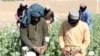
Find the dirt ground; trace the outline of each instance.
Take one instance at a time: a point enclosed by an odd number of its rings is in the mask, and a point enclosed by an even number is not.
[[[57,18],[66,18],[69,11],[72,10],[78,10],[79,8],[80,3],[85,2],[87,4],[88,8],[91,12],[91,13],[95,13],[99,12],[100,14],[100,0],[98,3],[98,11],[97,8],[97,4],[96,0],[32,0],[34,1],[30,0],[27,0],[23,2],[26,2],[28,5],[29,6],[34,3],[38,3],[44,7],[45,5],[49,5],[54,12]],[[15,15],[17,9],[19,5],[22,1],[6,1],[4,2],[0,1],[0,25],[3,25],[11,22],[15,23],[16,22]]]

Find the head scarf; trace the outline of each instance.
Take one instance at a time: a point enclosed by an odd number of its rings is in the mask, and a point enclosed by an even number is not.
[[[22,24],[26,26],[31,22],[31,18],[32,16],[35,17],[43,17],[44,15],[44,8],[40,5],[36,3],[32,5],[27,9],[27,12],[26,10],[25,14],[22,19]]]

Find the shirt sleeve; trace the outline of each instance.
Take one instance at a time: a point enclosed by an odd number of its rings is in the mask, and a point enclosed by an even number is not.
[[[64,28],[62,23],[59,33],[59,42],[60,48],[64,48],[65,44],[64,43],[64,38],[63,40],[64,36],[63,38],[64,34]]]
[[[92,28],[92,23],[91,18],[91,14],[92,13],[88,12],[86,14],[87,21],[89,28],[90,31]]]
[[[44,45],[47,44],[46,38],[50,39],[49,38],[48,31],[48,27],[46,22],[43,18],[43,26],[42,24],[43,28],[43,32],[44,38],[43,43]]]
[[[82,45],[81,46],[81,50],[86,50],[90,43],[90,32],[87,24],[84,24],[87,26],[83,28],[85,28],[84,31],[84,35],[82,36],[84,36]]]
[[[28,27],[25,27],[21,24],[20,30],[20,34],[22,42],[27,46],[32,49],[34,45],[32,43],[28,38]]]
[[[52,10],[51,13],[52,11],[51,16],[52,19],[51,22],[52,24],[55,20],[54,19],[54,12]]]

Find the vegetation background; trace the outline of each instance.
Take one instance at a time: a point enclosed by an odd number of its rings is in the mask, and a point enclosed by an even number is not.
[[[100,5],[100,2],[98,2],[99,4],[98,3],[98,8],[99,8],[97,12],[97,6],[96,8],[97,3],[96,0],[83,0],[85,1],[81,0],[49,0],[51,1],[47,0],[32,0],[34,1],[30,0],[25,0],[25,2],[29,5],[30,5],[36,2],[40,3],[42,6],[49,5],[50,5],[51,9],[54,11],[57,18],[57,21],[51,25],[54,27],[51,28],[49,32],[50,36],[50,41],[47,49],[43,56],[61,56],[61,54],[58,42],[58,34],[60,26],[63,20],[68,19],[66,18],[67,16],[67,12],[68,14],[69,10],[76,9],[80,9],[78,8],[80,3],[82,2],[86,2],[87,6],[88,4],[88,9],[91,11],[92,15],[93,30],[91,32],[91,42],[88,48],[88,51],[86,52],[93,51],[94,51],[96,56],[100,56],[100,42],[99,44],[100,40],[100,21],[99,23],[100,17],[100,7],[99,9]],[[17,9],[20,3],[21,2],[22,2],[21,0],[17,1],[16,0],[12,0],[8,1],[9,0],[2,1],[0,0],[0,20],[1,18],[0,23],[0,56],[18,56],[20,55],[19,50],[20,52],[20,44],[19,31],[16,26],[16,22],[15,15]]]

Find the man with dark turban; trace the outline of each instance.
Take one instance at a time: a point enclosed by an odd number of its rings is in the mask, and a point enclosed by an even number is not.
[[[43,19],[44,12],[44,8],[40,5],[36,3],[36,4],[31,5],[27,10],[23,18],[22,18],[20,30],[20,34],[22,42],[22,47],[25,46],[27,46],[29,49],[29,51],[33,52],[37,55],[35,56],[38,56],[43,52],[45,51],[48,41],[49,43],[48,31],[48,27],[46,22],[44,18]],[[23,50],[22,52],[22,56],[25,56],[23,54]]]

